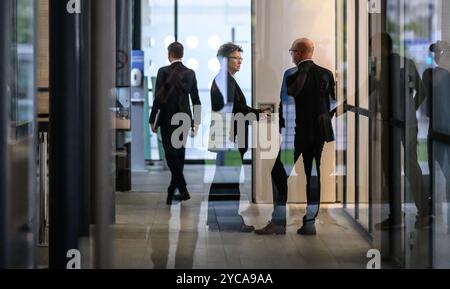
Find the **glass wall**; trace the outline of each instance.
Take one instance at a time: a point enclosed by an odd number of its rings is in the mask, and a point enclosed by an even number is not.
[[[336,69],[336,24],[335,20],[336,12],[335,0],[318,1],[300,0],[285,0],[281,1],[263,0],[255,1],[254,40],[254,91],[256,106],[270,104],[278,112],[281,95],[283,106],[283,116],[285,120],[285,128],[281,130],[281,160],[289,176],[288,199],[289,203],[306,203],[306,197],[305,191],[306,183],[302,156],[295,163],[294,158],[294,141],[296,121],[295,102],[294,97],[288,95],[287,89],[284,85],[285,76],[297,70],[289,51],[294,41],[301,37],[309,37],[315,44],[315,50],[313,59],[316,64],[326,68],[334,73]],[[271,127],[277,126],[272,133],[272,146],[270,150],[261,148],[257,149],[255,155],[254,184],[255,182],[256,203],[272,203],[272,182],[271,171],[279,150],[277,145],[279,133],[278,122],[273,119]],[[337,202],[336,193],[336,176],[335,147],[343,142],[333,142],[325,144],[321,160],[321,202],[332,203]],[[314,165],[313,176],[318,176]],[[313,23],[310,25],[303,25],[306,23]]]
[[[167,52],[167,46],[175,40],[175,13],[175,1],[157,0],[150,0],[146,1],[142,1],[141,12],[142,10],[142,21],[141,34],[142,43],[141,48],[145,53],[145,59],[144,72],[145,76],[149,78],[149,98],[150,110],[153,102],[152,85],[155,80],[159,68],[168,65]],[[161,160],[162,146],[157,137],[150,135],[151,158],[154,160]]]
[[[8,178],[6,182],[0,181],[0,206],[1,210],[0,229],[2,233],[0,266],[12,268],[33,268],[35,264],[35,249],[36,210],[35,182],[36,176],[35,163],[35,117],[34,102],[35,96],[34,41],[35,1],[29,0],[5,0],[1,5],[2,30],[0,63],[1,67],[0,71],[2,88],[0,97],[4,99],[0,105],[3,112],[7,112],[1,124],[2,154],[7,154],[6,158],[1,158],[5,170],[1,172]]]
[[[336,94],[338,103],[344,103],[347,97],[347,77],[348,70],[347,65],[347,10],[346,1],[342,0],[337,0],[336,3]],[[347,212],[353,212],[353,209],[348,210],[348,202],[346,198],[348,197],[346,183],[347,185],[347,115],[343,106],[338,108],[336,119],[336,172],[337,194],[339,200],[343,202],[345,208],[347,208]]]
[[[218,1],[196,0],[179,0],[175,8],[175,1],[157,0],[143,1],[142,12],[143,10],[142,45],[145,55],[145,76],[150,77],[156,77],[159,68],[168,65],[167,54],[167,46],[176,39],[185,46],[184,64],[195,71],[202,105],[202,123],[197,138],[188,141],[187,160],[215,160],[217,154],[207,151],[209,136],[209,128],[211,121],[211,110],[210,89],[213,81],[220,69],[220,64],[216,57],[219,46],[227,42],[234,42],[244,49],[242,69],[236,76],[237,81],[246,97],[248,105],[252,104],[252,75],[251,16],[251,1],[222,0]],[[235,151],[227,152],[226,158],[230,164],[240,160],[239,153]],[[157,141],[154,137],[152,143],[152,158],[158,159],[159,154]],[[246,159],[251,159],[251,152],[247,152]],[[150,104],[154,101],[150,93]]]
[[[427,69],[423,74],[423,80],[427,93],[428,106],[427,115],[429,120],[428,143],[428,160],[431,179],[432,217],[432,235],[433,241],[431,245],[433,249],[432,264],[434,268],[450,268],[448,261],[450,257],[450,122],[449,115],[446,109],[450,104],[450,2],[443,0],[437,0],[429,2],[425,19],[430,21],[422,21],[420,27],[425,30],[428,26],[430,33],[427,38],[432,44],[427,52]],[[422,154],[420,159],[425,160],[426,156]],[[433,64],[429,61],[434,58]]]
[[[368,231],[370,231],[370,209],[371,211],[369,180],[369,167],[370,163],[369,152],[370,137],[369,130],[370,125],[369,110],[369,48],[369,14],[366,5],[362,5],[360,1],[337,1],[337,34],[341,36],[336,41],[338,56],[337,62],[338,74],[338,103],[345,104],[339,108],[337,120],[337,142],[338,146],[337,153],[339,174],[338,183],[339,194],[342,195],[346,212]]]
[[[402,0],[368,1],[367,5],[361,1],[337,1],[337,34],[342,38],[337,40],[338,94],[340,101],[347,101],[346,108],[338,119],[338,167],[343,176],[338,175],[338,193],[342,194],[346,210],[365,230],[373,241],[374,248],[380,249],[383,258],[390,261],[393,266],[412,268],[448,267],[450,248],[449,229],[450,217],[448,204],[450,187],[449,161],[448,157],[450,122],[442,108],[449,106],[450,76],[449,16],[450,6],[449,1],[433,0],[422,0],[406,1]]]
[[[380,228],[390,233],[390,244],[391,254],[399,265],[409,268],[428,268],[433,266],[432,252],[439,252],[438,256],[443,257],[448,246],[433,246],[430,240],[431,233],[436,237],[436,230],[432,230],[432,224],[438,227],[430,201],[445,195],[444,190],[434,191],[435,171],[432,150],[434,141],[432,119],[442,117],[432,111],[434,95],[439,86],[433,75],[440,59],[436,62],[436,54],[431,45],[442,38],[440,1],[428,0],[406,1],[391,1],[386,2],[387,7],[385,22],[385,43],[381,43],[381,49],[385,46],[389,48],[389,58],[385,57],[381,64],[389,68],[389,79],[384,80],[384,85],[389,87],[389,96],[385,103],[387,109],[386,114],[390,119],[388,132],[389,136],[390,165],[389,216]],[[442,240],[443,235],[434,240]]]

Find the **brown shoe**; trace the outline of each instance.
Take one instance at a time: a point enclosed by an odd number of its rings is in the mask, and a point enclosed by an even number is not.
[[[255,234],[262,235],[273,235],[271,234],[280,235],[285,235],[286,233],[286,228],[285,226],[276,224],[272,222],[269,222],[267,226],[261,229],[255,230]]]

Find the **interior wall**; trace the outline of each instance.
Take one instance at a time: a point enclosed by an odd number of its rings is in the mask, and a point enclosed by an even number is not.
[[[261,103],[275,103],[277,112],[280,99],[280,90],[284,73],[288,68],[295,67],[288,52],[294,40],[301,37],[308,37],[314,41],[316,47],[314,61],[318,64],[335,72],[335,0],[316,1],[304,0],[280,0],[276,1],[264,0],[255,1],[254,38],[254,77],[253,84],[255,105],[257,106]],[[262,159],[261,149],[257,147],[255,156],[254,169],[254,180],[255,202],[260,203],[272,203],[272,191],[271,172],[278,149],[272,159]],[[334,172],[335,164],[335,143],[325,145],[321,164],[322,182],[322,202],[336,202],[336,189]],[[291,175],[289,179],[289,202],[306,202],[306,180],[303,168],[303,162],[301,158],[296,165],[297,174],[293,171],[287,173]],[[272,125],[279,124],[274,121]]]
[[[49,94],[48,90],[49,86],[49,13],[49,0],[41,0],[37,2],[38,15],[37,18],[38,33],[39,36],[37,40],[38,49],[37,52],[37,85],[40,90],[38,93],[37,104],[37,111],[38,115],[49,115]]]
[[[442,14],[442,40],[444,40],[448,42],[450,41],[450,2],[448,1],[442,1],[442,10],[441,8]]]

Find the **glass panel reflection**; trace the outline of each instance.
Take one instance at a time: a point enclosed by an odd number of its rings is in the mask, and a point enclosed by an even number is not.
[[[439,268],[450,268],[448,260],[450,259],[450,146],[435,142],[433,146],[433,170],[434,174],[433,179],[433,210],[435,214],[435,222],[433,226],[433,245],[434,251],[433,255],[434,263],[434,267]]]
[[[359,184],[358,182],[359,190],[359,201],[358,205],[359,213],[359,221],[361,225],[369,231],[369,189],[369,140],[369,118],[365,116],[359,116],[359,130],[358,134],[359,140],[359,154],[358,158],[359,160],[358,164]]]
[[[348,120],[347,131],[347,163],[346,190],[347,188],[346,195],[346,202],[345,206],[347,211],[352,217],[356,217],[355,212],[355,178],[356,174],[355,167],[355,150],[356,152],[355,141],[356,136],[355,129],[355,114],[351,112],[347,113]]]

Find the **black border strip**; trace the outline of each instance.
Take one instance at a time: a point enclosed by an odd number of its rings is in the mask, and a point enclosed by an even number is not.
[[[256,39],[255,22],[251,21],[256,18],[256,5],[255,0],[250,0],[251,12],[250,10],[251,24],[251,50],[252,48],[251,55],[251,81],[252,103],[252,108],[255,101],[255,95],[254,91],[255,83],[255,54],[253,50],[256,44]],[[255,180],[255,172],[256,174],[254,162],[256,158],[256,153],[254,149],[252,149],[252,159],[249,161],[244,160],[243,165],[245,165],[248,161],[251,166],[251,191],[252,203],[256,203],[256,196],[255,187],[256,189]]]

